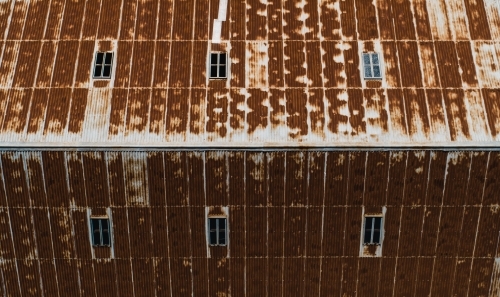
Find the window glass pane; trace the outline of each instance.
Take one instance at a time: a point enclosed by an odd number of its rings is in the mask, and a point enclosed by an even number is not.
[[[104,55],[104,53],[97,53],[96,60],[96,62],[94,63],[98,64],[102,64]]]
[[[371,68],[370,66],[366,66],[364,67],[365,71],[365,75],[363,76],[368,77],[372,77],[372,73]]]
[[[374,225],[374,229],[380,229],[381,226],[381,222],[382,218],[380,217],[376,217],[374,218],[375,220]]]
[[[374,53],[372,55],[372,60],[373,64],[379,64],[378,54]]]
[[[110,53],[106,53],[105,60],[105,64],[109,64],[109,66],[112,62],[112,58],[113,54],[109,52]]]
[[[373,243],[380,243],[380,230],[374,230],[373,235]]]
[[[224,64],[223,66],[219,66],[219,77],[226,77],[226,68]]]
[[[215,230],[211,230],[210,233],[210,245],[214,245],[217,244],[217,231]]]
[[[364,233],[364,239],[363,243],[366,244],[371,243],[371,229],[366,229]]]
[[[220,53],[219,58],[220,56],[219,60],[219,64],[226,64],[226,53]]]
[[[101,77],[102,66],[98,65],[100,66],[96,66],[94,72],[94,77]]]
[[[219,242],[218,244],[223,245],[227,244],[225,242],[225,230],[223,229],[219,229]]]
[[[218,54],[216,53],[212,53],[211,56],[211,64],[218,64],[217,57],[218,59]]]
[[[101,76],[106,77],[110,77],[111,70],[111,66],[104,66],[103,75]]]
[[[379,66],[374,66],[373,69],[374,73],[374,77],[381,77],[380,68]]]
[[[370,63],[370,58],[369,54],[363,54],[363,60],[365,65],[369,65]]]
[[[215,218],[210,218],[209,221],[209,229],[212,230],[216,230],[217,227],[216,224],[217,219]]]
[[[103,241],[102,244],[106,246],[109,246],[110,244],[110,240],[109,231],[108,229],[104,230],[103,228],[102,237]]]
[[[215,66],[211,66],[210,69],[210,77],[215,78],[217,77],[217,68],[219,67]]]
[[[219,218],[218,221],[219,219],[219,223],[218,228],[221,229],[226,229],[226,219],[224,218]]]
[[[91,220],[92,235],[93,245],[99,245],[101,244],[100,233],[99,220],[97,219],[91,219]]]

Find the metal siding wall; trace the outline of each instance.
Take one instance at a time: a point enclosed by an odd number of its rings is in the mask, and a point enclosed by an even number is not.
[[[304,152],[35,152],[1,153],[1,169],[3,184],[0,190],[4,202],[0,205],[1,251],[2,290],[13,296],[24,296],[30,292],[39,297],[43,289],[45,296],[91,296],[188,295],[216,295],[224,293],[233,296],[293,296],[357,294],[361,296],[419,295],[496,295],[497,286],[494,274],[499,274],[493,260],[498,256],[499,202],[494,190],[500,188],[497,177],[499,153],[416,152]],[[358,258],[363,208],[373,211],[387,205],[383,258]],[[226,258],[227,248],[209,247],[211,257],[207,259],[205,206],[229,205],[230,257]],[[92,248],[89,239],[87,206],[95,213],[101,213],[110,206],[112,217],[114,259],[107,248]]]

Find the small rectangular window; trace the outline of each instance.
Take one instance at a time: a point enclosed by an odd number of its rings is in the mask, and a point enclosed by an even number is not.
[[[95,246],[110,246],[110,226],[109,219],[107,218],[91,218],[92,241],[92,245]]]
[[[378,217],[374,216],[375,217],[365,217],[364,228],[364,239],[363,241],[364,245],[369,245],[373,244],[376,245],[380,245],[381,243],[381,235],[382,217]]]
[[[363,60],[364,78],[367,79],[380,79],[382,78],[381,73],[381,69],[380,64],[379,57],[378,53],[363,53]]]
[[[210,54],[210,79],[226,78],[227,76],[227,54],[222,52],[215,52]]]
[[[112,67],[113,57],[113,52],[97,52],[96,54],[93,74],[93,78],[96,79],[107,79],[111,78]]]
[[[227,238],[226,227],[227,219],[225,218],[210,218],[208,219],[209,229],[209,244],[212,245],[222,245],[222,246],[226,245],[226,236]]]

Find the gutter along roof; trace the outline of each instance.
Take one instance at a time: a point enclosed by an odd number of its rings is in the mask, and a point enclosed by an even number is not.
[[[4,147],[170,147],[174,148],[191,147],[400,147],[493,148],[498,147],[500,136],[500,2],[487,0],[381,1],[367,4],[360,1],[285,1],[283,5],[256,1],[228,1],[226,10],[219,8],[219,0],[201,1],[91,1],[17,1],[0,3],[0,106],[0,145]],[[227,52],[230,60],[228,80],[209,80],[206,74],[210,50]],[[93,80],[91,74],[95,51],[114,51],[112,78],[108,80]],[[380,53],[383,80],[364,81],[361,53],[372,51]],[[221,22],[220,43],[212,43],[213,21]]]

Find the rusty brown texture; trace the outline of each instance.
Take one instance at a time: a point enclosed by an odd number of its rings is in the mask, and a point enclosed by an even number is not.
[[[54,72],[51,87],[69,87],[73,85],[73,81],[75,64],[77,55],[75,54],[78,50],[78,42],[74,41],[60,41],[58,45],[57,55],[55,65],[53,71]]]
[[[69,1],[71,2],[66,2],[64,10],[64,14],[61,28],[60,39],[79,39],[82,25],[82,21],[84,16],[85,2],[81,2]]]
[[[49,6],[50,1],[37,1],[35,2],[30,4],[30,5],[24,30],[23,39],[34,40],[38,40],[43,38],[43,33]],[[0,25],[0,32],[4,33],[3,32],[2,25]],[[7,20],[7,18],[4,19]]]
[[[28,11],[29,3],[23,1],[19,1],[14,4],[11,21],[10,21],[8,34],[7,35],[7,40],[17,40],[22,38],[24,24],[26,19],[26,15]]]
[[[284,46],[284,55],[288,57],[288,59],[285,59],[285,64],[284,68],[288,71],[288,74],[285,70],[285,78],[286,86],[291,87],[302,87],[306,86],[306,81],[302,78],[307,76],[307,70],[304,66],[306,61],[305,52],[305,42],[299,41],[288,41]]]
[[[154,53],[154,42],[150,41],[142,41],[133,43],[133,53],[134,53],[132,65],[130,83],[130,87],[151,87],[152,71],[153,64],[149,62],[152,58]]]
[[[69,109],[71,97],[71,89],[63,88],[59,88],[57,89],[52,89],[50,95],[47,105],[47,109],[45,119],[44,133],[61,133],[66,128],[68,120],[69,113]]]
[[[339,18],[340,18],[341,27],[343,36],[351,40],[357,40],[358,38],[356,30],[356,20],[354,0],[349,0],[345,1],[340,1],[339,6],[342,13]]]
[[[96,38],[97,34],[98,24],[102,18],[106,17],[101,15],[101,7],[102,1],[92,0],[88,0],[90,1],[86,1],[85,18],[83,24],[82,31],[82,35],[83,39],[92,40]]]
[[[36,41],[34,42],[22,42],[19,50],[19,54],[17,63],[16,68],[16,73],[14,77],[13,84],[14,87],[31,87],[33,86],[36,73],[36,67],[34,67],[38,61],[38,56],[41,50],[41,42]]]
[[[486,9],[483,0],[464,0],[467,16],[469,23],[469,28],[471,39],[478,40],[490,40],[491,38],[487,15],[486,14]]]
[[[305,292],[324,295],[334,286],[346,294],[356,291],[360,294],[384,296],[393,290],[398,294],[436,294],[467,291],[468,275],[472,275],[469,292],[482,295],[491,278],[492,260],[496,256],[497,232],[500,224],[497,200],[490,192],[496,187],[498,154],[442,152],[270,152],[215,152],[151,152],[146,154],[148,179],[140,181],[148,189],[150,207],[126,206],[123,196],[132,195],[126,184],[122,159],[141,158],[138,154],[111,152],[59,152],[3,153],[1,165],[9,207],[2,210],[0,227],[8,233],[2,240],[2,255],[8,262],[17,257],[17,268],[2,266],[3,271],[13,271],[3,281],[8,292],[15,290],[19,274],[22,290],[39,285],[27,273],[29,267],[42,267],[40,276],[44,292],[85,292],[99,290],[109,295],[126,292],[170,292],[181,295],[190,290],[192,277],[194,292],[224,293],[244,291],[244,282],[257,286],[246,290],[259,294],[284,291],[292,296]],[[358,258],[361,234],[362,206],[367,210],[378,204],[386,206],[383,258]],[[222,205],[230,205],[230,257],[226,258],[227,248],[209,247],[211,258],[207,258],[204,206]],[[107,248],[92,248],[89,241],[88,216],[85,208],[69,209],[72,205],[89,206],[92,214],[105,214],[102,205],[111,207],[114,259]],[[454,199],[462,192],[482,190],[486,191],[480,208]],[[107,289],[102,281],[103,275],[110,275]],[[59,287],[46,275],[57,275]],[[187,198],[174,198],[174,188]],[[69,191],[64,191],[66,171],[68,175]],[[44,188],[47,192],[48,206],[42,201]],[[326,182],[324,198],[321,190],[323,178]],[[361,205],[351,198],[365,197]],[[204,182],[207,186],[207,201],[203,192]],[[217,201],[227,193],[230,200]],[[262,207],[268,199],[272,206]],[[463,179],[470,175],[473,183]],[[55,267],[49,260],[55,257]],[[86,204],[85,195],[91,197]]]
[[[128,96],[126,115],[127,115],[125,125],[127,132],[133,133],[136,132],[142,132],[146,130],[149,122],[149,113],[151,103],[150,99],[150,95],[151,89],[146,89],[143,88],[139,89],[130,89]]]
[[[373,3],[364,3],[357,0],[355,3],[357,23],[357,27],[359,38],[360,40],[364,40],[377,39],[379,36],[377,22],[376,13],[376,9]]]
[[[24,130],[26,124],[29,104],[32,98],[32,89],[12,89],[9,94],[9,102],[5,111],[6,116],[4,120],[2,129],[3,131],[16,132],[18,133]]]
[[[404,87],[423,87],[422,78],[420,70],[420,64],[418,52],[417,43],[415,42],[398,42],[397,47],[398,54],[399,58],[399,64],[401,68],[401,75],[402,83]]]
[[[49,41],[42,43],[42,50],[39,63],[39,68],[38,70],[36,86],[39,87],[49,87],[51,83],[52,69],[54,61],[56,54],[57,47],[57,43]]]

